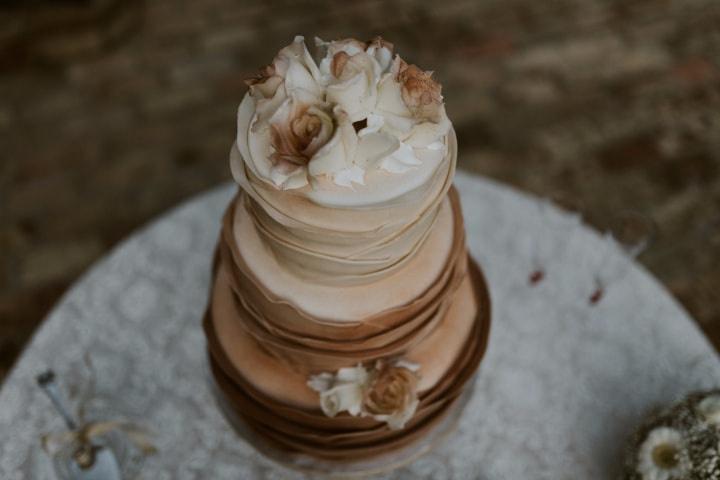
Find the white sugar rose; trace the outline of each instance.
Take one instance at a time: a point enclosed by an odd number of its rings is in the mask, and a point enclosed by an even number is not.
[[[368,118],[366,127],[358,132],[360,138],[377,132],[388,134],[397,141],[395,147],[378,164],[380,168],[391,173],[404,173],[421,164],[414,149],[445,150],[444,139],[450,129],[450,123],[445,112],[440,85],[432,79],[431,72],[425,72],[413,65],[409,65],[397,55],[387,73],[383,74],[379,82],[377,104],[375,110]]]
[[[303,37],[296,37],[293,43],[280,51],[271,65],[267,66],[255,77],[247,81],[250,90],[239,107],[237,145],[246,164],[257,177],[284,189],[300,188],[308,184],[307,166],[311,159],[332,137],[334,129],[334,121],[330,114],[330,108],[324,100],[324,88],[317,65],[307,50]]]
[[[353,39],[329,42],[316,39],[316,43],[320,49],[325,51],[319,67],[327,86],[327,101],[336,104],[346,112],[351,122],[363,121],[371,114],[377,104],[377,87],[381,74],[385,72],[389,65],[388,59],[392,57],[392,45],[383,41],[379,37],[369,44]]]
[[[362,407],[364,393],[368,379],[367,370],[361,365],[354,367],[342,368],[334,375],[326,372],[311,377],[307,385],[320,394],[320,405],[324,414],[329,417],[333,417],[342,411],[346,411],[353,416],[360,415]]]
[[[335,106],[334,113],[337,123],[333,137],[317,152],[312,160],[308,165],[309,172],[311,176],[327,175],[333,177],[338,175],[342,175],[355,166],[347,160],[354,160],[357,154],[358,138],[354,128],[347,114],[339,106]],[[362,178],[360,178],[358,183],[362,183]]]
[[[305,104],[290,97],[274,113],[269,121],[271,136],[271,145],[274,150],[270,157],[273,167],[274,179],[277,179],[276,184],[281,183],[286,175],[293,176],[301,172],[320,149],[324,147],[332,137],[334,128],[333,121],[329,113],[324,110],[322,104]]]
[[[384,128],[393,133],[402,141],[416,148],[425,147],[446,135],[450,127],[450,123],[445,112],[440,84],[432,79],[432,72],[424,72],[414,65],[409,65],[397,55],[388,73],[381,78],[378,90],[378,102],[376,110],[376,114],[383,117]]]

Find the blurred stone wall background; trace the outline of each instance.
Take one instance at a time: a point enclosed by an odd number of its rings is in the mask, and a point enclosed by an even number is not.
[[[244,81],[298,33],[326,38],[385,36],[407,60],[436,71],[461,142],[460,167],[548,197],[560,192],[583,203],[587,221],[601,228],[617,212],[630,209],[652,217],[659,227],[659,238],[640,258],[689,310],[718,347],[720,341],[720,8],[717,0],[587,0],[565,1],[503,0],[369,0],[365,1],[197,0],[0,0],[0,379],[53,303],[81,272],[131,231],[183,199],[229,179],[227,156],[234,135],[235,109],[245,91]]]

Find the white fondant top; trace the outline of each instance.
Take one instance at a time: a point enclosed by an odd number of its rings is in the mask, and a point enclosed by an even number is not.
[[[392,52],[392,45],[378,37],[369,43],[351,39],[326,42],[316,39],[319,54],[317,61],[308,53],[303,37],[297,36],[292,44],[282,49],[273,61],[248,83],[250,88],[239,107],[236,146],[241,155],[230,159],[234,175],[246,167],[258,180],[282,190],[293,190],[322,205],[347,208],[368,206],[398,198],[429,179],[446,157],[451,124],[445,112],[440,85],[431,78],[431,74],[405,62]]]

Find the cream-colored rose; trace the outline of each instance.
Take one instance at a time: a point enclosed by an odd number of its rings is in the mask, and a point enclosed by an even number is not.
[[[414,65],[407,64],[398,56],[393,67],[393,71],[396,81],[401,84],[401,96],[405,104],[410,110],[415,118],[435,122],[440,121],[440,110],[443,98],[441,94],[441,88],[440,84],[432,79],[432,72],[426,72]]]
[[[297,36],[290,45],[280,50],[271,64],[263,68],[254,77],[247,79],[246,83],[249,87],[249,92],[256,100],[271,99],[277,95],[279,88],[283,99],[293,94],[301,100],[309,103],[322,101],[324,96],[324,86],[318,67],[307,49],[302,36]]]
[[[408,366],[395,364],[396,365],[384,365],[379,368],[365,393],[363,404],[364,410],[378,420],[386,422],[391,429],[401,429],[414,414],[419,403],[417,395],[418,376]]]
[[[342,368],[334,375],[327,372],[311,376],[308,382],[308,386],[319,393],[321,409],[326,416],[333,417],[346,410],[352,417],[362,414],[363,393],[366,387],[368,379],[368,372],[361,364],[355,367]]]
[[[321,101],[324,94],[324,87],[320,72],[314,60],[308,51],[302,36],[296,36],[292,44],[282,49],[275,58],[273,64],[277,75],[281,76],[284,80],[284,87],[288,95],[295,93],[303,100],[307,100],[309,96],[316,100]]]
[[[386,63],[387,59],[391,54],[387,47],[390,44],[383,44],[375,40],[371,47],[365,43],[354,39],[343,40],[328,43],[316,38],[317,45],[326,52],[320,63],[320,71],[327,84],[326,97],[327,101],[338,105],[348,116],[351,122],[356,122],[364,120],[372,113],[377,101],[377,86],[380,76],[387,67]]]
[[[416,148],[422,148],[443,138],[449,130],[450,126],[443,104],[440,85],[431,78],[431,73],[423,71],[413,65],[409,65],[397,55],[389,72],[382,77],[378,89],[378,101],[375,113],[383,117],[385,129],[393,133],[402,141]]]
[[[314,157],[310,162],[308,166],[311,176],[327,175],[332,177],[342,171],[352,167],[356,154],[358,139],[357,135],[347,114],[337,106],[333,111],[337,126],[331,139],[318,150]]]
[[[376,79],[379,75],[380,68],[376,61],[365,52],[361,52],[351,56],[341,51],[334,55],[331,65],[331,69],[333,77],[332,83],[327,87],[327,100],[340,106],[348,115],[351,122],[361,121],[369,115],[374,107],[377,99],[377,86]]]
[[[321,408],[324,414],[329,417],[333,417],[343,411],[347,411],[350,415],[355,416],[360,415],[362,406],[363,390],[361,385],[352,383],[338,385],[326,391],[320,393],[320,400]]]
[[[249,90],[238,110],[238,131],[237,146],[245,163],[255,175],[267,182],[284,189],[300,188],[308,184],[307,165],[316,152],[332,138],[334,123],[329,107],[324,101],[324,88],[319,70],[307,49],[302,37],[296,37],[293,43],[281,50],[270,65],[262,69],[258,75],[248,80]],[[239,167],[232,165],[234,172]]]

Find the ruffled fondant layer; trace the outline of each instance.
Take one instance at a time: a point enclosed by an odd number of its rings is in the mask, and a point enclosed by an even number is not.
[[[344,188],[343,197],[356,196],[363,199],[363,203],[355,205],[351,203],[342,207],[324,205],[318,196],[331,194],[317,184],[309,197],[306,189],[282,191],[262,181],[248,168],[236,146],[231,150],[231,163],[233,175],[247,196],[244,200],[244,206],[264,244],[268,246],[284,267],[299,277],[307,278],[316,283],[339,285],[370,284],[401,269],[420,248],[430,233],[439,213],[439,207],[451,185],[456,163],[456,139],[453,131],[447,136],[447,146],[444,157],[428,159],[412,177],[402,182],[404,194],[382,201],[384,181],[398,181],[393,175],[386,172],[377,172],[371,187],[356,186],[355,191]],[[373,197],[378,197],[378,201],[366,203]]]
[[[470,318],[468,330],[459,333],[456,337],[464,339],[455,344],[452,360],[435,382],[419,391],[420,404],[414,416],[402,430],[391,430],[383,423],[368,417],[354,417],[344,413],[332,418],[326,417],[319,408],[311,403],[283,401],[265,391],[261,390],[242,373],[249,365],[238,365],[222,341],[226,332],[219,331],[215,310],[209,307],[204,322],[213,375],[225,401],[262,440],[277,449],[338,461],[354,461],[360,458],[373,456],[406,446],[421,437],[437,423],[454,403],[478,367],[486,348],[490,323],[490,307],[487,287],[479,268],[470,260],[468,271],[457,290],[453,293],[451,305],[439,325],[446,325],[445,338],[457,330],[458,319]],[[432,354],[444,345],[442,341],[430,346],[419,346],[406,352],[408,358],[426,365],[437,360]],[[293,371],[287,368],[282,386],[290,392],[289,398],[316,394],[301,384],[292,381]],[[256,360],[267,361],[268,354],[257,354]],[[414,358],[412,350],[419,354],[422,358]],[[218,255],[217,268],[221,268],[221,261]],[[244,361],[252,361],[251,357],[245,357]],[[441,331],[443,326],[438,326],[435,331]],[[250,368],[262,367],[253,364]]]
[[[431,431],[451,409],[478,366],[486,347],[490,319],[487,289],[479,269],[469,260],[459,197],[452,184],[456,160],[456,141],[451,131],[443,159],[428,159],[399,196],[372,190],[383,184],[380,177],[371,182],[371,190],[356,193],[363,201],[355,206],[350,195],[343,206],[321,200],[332,192],[323,190],[323,185],[314,185],[312,195],[302,189],[281,191],[261,180],[245,165],[236,147],[231,154],[232,171],[241,188],[225,213],[214,264],[214,281],[204,322],[213,376],[226,405],[264,442],[280,450],[296,452],[333,461],[350,461],[402,448]],[[420,366],[417,388],[419,407],[400,431],[368,416],[350,416],[346,411],[330,418],[321,410],[319,394],[307,385],[311,375],[398,357]]]
[[[410,350],[432,336],[445,316],[452,302],[453,295],[466,276],[467,266],[464,232],[458,196],[454,189],[448,196],[447,213],[453,216],[452,222],[444,222],[449,231],[439,230],[433,233],[451,238],[450,247],[440,270],[418,296],[397,299],[398,303],[383,308],[359,322],[334,322],[330,319],[316,317],[294,304],[260,280],[248,265],[238,246],[234,233],[233,224],[237,208],[242,208],[244,195],[240,195],[240,201],[232,202],[225,215],[218,249],[216,285],[211,308],[225,308],[224,317],[229,318],[250,337],[272,355],[303,374],[320,371],[333,371],[339,368],[399,355]],[[325,288],[330,300],[343,306],[342,289]],[[416,260],[422,262],[422,255],[435,255],[431,241]],[[412,276],[397,281],[415,281]]]

